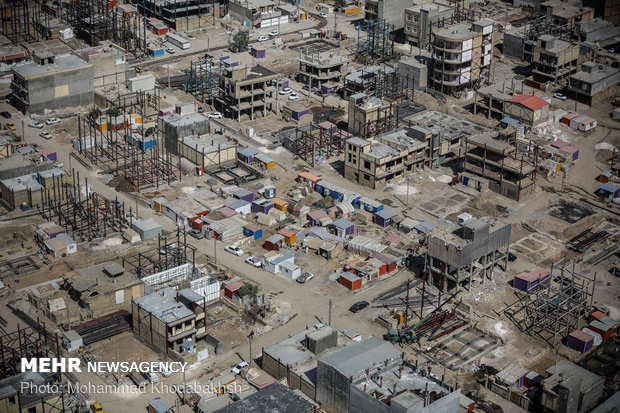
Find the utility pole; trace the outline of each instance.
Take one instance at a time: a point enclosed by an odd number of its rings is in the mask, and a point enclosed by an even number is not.
[[[332,309],[332,301],[333,300],[329,299],[329,306],[328,321],[328,325],[332,326],[331,325],[331,321]]]

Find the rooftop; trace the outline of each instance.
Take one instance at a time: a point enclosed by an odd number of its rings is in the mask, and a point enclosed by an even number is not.
[[[433,30],[435,35],[443,38],[457,40],[464,40],[475,36],[479,34],[475,32],[471,29],[471,24],[467,23],[464,23],[451,26],[443,29]]]
[[[358,375],[368,368],[373,368],[383,363],[387,360],[395,360],[401,358],[401,352],[395,348],[392,344],[373,336],[372,336],[346,348],[320,359],[321,362],[332,367],[346,377],[353,377]]]
[[[234,147],[235,145],[234,141],[222,134],[214,134],[210,135],[201,136],[193,135],[179,139],[179,142],[201,153],[207,154]]]
[[[149,312],[158,319],[165,323],[170,323],[194,316],[194,313],[185,306],[177,301],[177,290],[173,287],[167,287],[134,300],[134,302],[138,305],[145,311]]]
[[[582,70],[570,76],[570,79],[590,84],[596,83],[614,75],[618,76],[619,70],[609,66],[603,66],[598,64],[594,62],[584,62],[583,65],[585,67],[589,66],[592,68],[590,72]]]
[[[594,387],[603,383],[604,379],[597,375],[567,360],[561,360],[546,371],[549,377],[544,382],[545,389],[556,391],[556,387],[568,378],[572,378],[573,377],[581,379],[581,392],[585,394],[589,392]]]
[[[1,181],[2,184],[10,190],[17,191],[21,191],[30,189],[33,191],[39,191],[43,189],[42,185],[38,182],[36,174],[32,174],[13,178],[6,179]]]
[[[288,387],[278,382],[276,382],[266,388],[243,399],[227,406],[221,409],[216,410],[215,413],[262,413],[266,412],[275,413],[287,413],[291,412],[302,413],[310,413],[315,405],[296,393]]]
[[[535,110],[545,106],[549,106],[549,103],[543,99],[537,96],[533,95],[520,95],[507,100],[513,103],[518,103],[532,110]]]
[[[93,66],[77,56],[70,54],[55,56],[53,64],[39,65],[32,61],[21,64],[15,65],[12,70],[18,75],[26,79],[46,75],[53,75],[59,72],[84,68],[91,67]]]
[[[309,54],[301,53],[300,56],[299,61],[313,66],[320,67],[331,67],[341,65],[351,61],[347,58],[333,53],[321,53]]]

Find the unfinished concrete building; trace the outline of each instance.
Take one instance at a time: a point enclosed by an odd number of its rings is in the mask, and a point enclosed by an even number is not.
[[[136,2],[137,7],[140,14],[159,19],[171,28],[177,31],[191,30],[214,25],[217,18],[224,16],[227,12],[228,1],[210,0],[206,1],[202,0],[146,0]]]
[[[539,37],[533,54],[533,81],[543,84],[549,84],[556,86],[563,84],[563,80],[575,73],[580,69],[579,60],[580,49],[578,44],[572,43],[562,40],[550,35],[544,35]]]
[[[289,14],[283,12],[275,1],[271,0],[232,0],[229,4],[231,18],[240,22],[246,27],[257,28],[264,28],[282,25],[289,23]]]
[[[492,131],[471,136],[466,139],[463,169],[468,172],[484,178],[488,183],[488,189],[514,200],[519,201],[534,193],[537,178],[538,160],[537,146],[533,146],[531,151],[521,151],[516,143],[512,144],[495,139],[498,134]]]
[[[349,59],[332,53],[322,53],[313,54],[300,52],[299,63],[299,71],[297,75],[297,81],[312,88],[320,89],[323,84],[330,82],[340,84],[343,78],[343,73],[346,73],[348,65]]]
[[[603,66],[594,62],[584,62],[582,65],[582,71],[576,73],[570,76],[568,88],[571,98],[579,102],[589,105],[594,105],[611,99],[616,96],[620,79],[620,72],[617,68]]]
[[[277,109],[275,104],[277,93],[275,84],[278,74],[260,65],[252,66],[239,66],[227,67],[213,73],[215,84],[215,99],[214,104],[224,115],[240,122],[242,118],[254,119],[256,115],[266,116],[268,111],[276,113]]]
[[[157,350],[163,353],[175,352],[182,353],[182,344],[188,341],[196,342],[196,315],[184,304],[179,301],[179,294],[174,287],[167,287],[160,290],[133,300],[132,307],[133,331],[136,336]]]
[[[396,130],[377,135],[369,140],[358,138],[351,138],[346,141],[345,162],[344,173],[346,178],[363,185],[374,189],[384,187],[393,180],[404,176],[409,172],[414,172],[419,168],[423,168],[426,157],[428,143],[426,139],[418,140],[411,128],[402,127]]]
[[[463,91],[475,88],[488,81],[490,74],[490,66],[492,58],[492,52],[494,41],[493,21],[486,19],[471,23],[463,23],[444,28],[433,30],[431,35],[433,49],[432,60],[432,88],[447,94],[457,94]]]
[[[222,134],[210,134],[212,135],[197,136],[195,135],[184,137],[177,141],[177,147],[176,154],[186,159],[198,168],[204,171],[211,168],[231,165],[236,163],[237,155],[237,142],[234,140]]]
[[[620,4],[615,0],[582,0],[583,5],[594,9],[594,13],[595,17],[599,17],[604,19],[615,24],[620,24]]]
[[[411,126],[415,126],[411,131],[417,139],[427,141],[426,165],[431,167],[441,165],[452,160],[462,157],[462,151],[465,145],[465,140],[467,137],[487,131],[487,128],[464,120],[459,119],[441,112],[429,110],[426,110],[404,118],[403,120]]]
[[[93,88],[101,87],[109,85],[124,84],[126,81],[126,74],[128,67],[125,51],[123,48],[111,43],[106,43],[94,47],[78,50],[73,52],[85,61],[91,64],[93,68]]]
[[[15,100],[15,106],[24,113],[42,113],[46,110],[53,110],[67,107],[90,106],[93,102],[93,66],[76,56],[71,54],[55,56],[50,53],[41,53],[34,56],[34,61],[16,65],[12,68],[13,78],[11,85],[12,93]]]
[[[415,412],[424,413],[449,413],[459,411],[460,392],[434,378],[425,375],[405,361],[402,353],[391,344],[381,339],[372,336],[357,343],[319,359],[316,371],[317,383],[316,400],[324,410],[336,413],[370,412],[381,413]]]
[[[494,268],[500,265],[505,271],[507,263],[510,244],[511,224],[505,223],[495,219],[482,220],[478,219],[470,219],[461,226],[450,229],[431,235],[428,244],[428,250],[425,256],[425,264],[424,271],[429,277],[425,280],[432,284],[436,284],[443,292],[466,285],[469,290],[473,281],[477,280],[484,284],[485,279],[492,279]]]
[[[177,113],[158,117],[158,131],[164,142],[166,150],[176,154],[178,147],[178,141],[187,136],[197,135],[198,136],[210,133],[210,122],[208,117],[202,114],[196,113],[191,113],[184,115],[178,115]]]
[[[546,412],[561,413],[584,413],[590,411],[596,406],[601,399],[603,395],[605,379],[567,360],[563,360],[546,370],[547,377],[543,381],[543,389],[541,403]]]
[[[391,25],[395,31],[404,28],[403,10],[413,4],[414,0],[394,0],[390,1],[384,0],[369,0],[365,1],[364,16],[365,21],[382,21],[387,25]]]
[[[564,27],[567,29],[573,29],[579,22],[594,19],[595,12],[593,8],[582,6],[581,2],[574,1],[574,2],[558,0],[551,0],[540,4],[541,12],[552,18],[554,24]]]
[[[455,12],[455,8],[441,3],[429,2],[431,3],[419,4],[405,9],[405,20],[404,33],[410,45],[421,48],[425,48],[430,44],[431,38],[431,27],[442,27],[441,22],[451,18]]]
[[[394,129],[397,123],[396,105],[392,102],[362,93],[357,93],[349,97],[348,116],[348,133],[365,138],[369,138],[379,133],[385,132]]]

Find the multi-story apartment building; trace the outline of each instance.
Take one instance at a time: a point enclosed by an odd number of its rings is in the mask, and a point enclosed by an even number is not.
[[[365,7],[365,20],[381,20],[391,26],[392,30],[399,30],[404,27],[403,10],[413,4],[414,0],[366,0]]]
[[[583,7],[580,2],[576,2],[572,3],[560,0],[551,0],[540,4],[540,8],[541,12],[545,13],[553,18],[553,23],[559,26],[563,26],[567,29],[573,29],[579,22],[593,19],[595,14],[594,9],[589,7]]]
[[[15,101],[15,105],[21,112],[42,113],[45,109],[52,110],[68,107],[87,106],[92,104],[94,99],[93,88],[93,66],[76,56],[71,54],[55,56],[48,52],[35,54],[34,61],[16,65],[12,68],[13,78],[11,87]]]
[[[431,2],[419,5],[415,5],[404,10],[405,14],[404,33],[409,44],[422,48],[426,48],[430,44],[431,28],[442,27],[445,20],[451,18],[454,13],[454,8],[440,3]]]
[[[269,0],[237,0],[229,3],[230,14],[232,18],[240,22],[245,26],[256,28],[264,28],[287,24],[289,21],[289,14],[283,12],[276,2]]]
[[[277,73],[258,65],[253,67],[239,66],[228,67],[213,73],[215,80],[215,106],[226,116],[241,121],[242,116],[247,116],[251,119],[258,115],[266,116],[267,110],[275,113],[276,109],[275,101],[277,96],[276,85]]]
[[[543,35],[538,38],[536,46],[534,50],[533,62],[534,66],[533,71],[533,75],[534,81],[542,83],[550,83],[554,85],[560,84],[562,80],[577,72],[580,68],[579,58],[580,52],[579,45],[558,39],[550,35]]]
[[[582,65],[582,71],[575,73],[569,77],[569,82],[568,89],[572,98],[588,105],[593,105],[610,99],[616,95],[620,81],[620,70],[613,68],[604,66],[594,62],[584,62]]]
[[[431,83],[433,88],[447,94],[455,94],[480,84],[489,74],[494,40],[493,27],[493,21],[486,19],[471,23],[464,23],[438,29],[432,31],[433,61]]]
[[[316,54],[300,53],[299,63],[300,67],[297,76],[297,80],[301,83],[310,87],[320,89],[322,85],[328,82],[334,82],[339,83],[342,81],[349,59],[341,56],[330,53]]]
[[[348,117],[348,132],[356,136],[369,137],[376,129],[377,124],[382,122],[384,124],[392,123],[396,119],[394,114],[393,103],[373,96],[369,96],[364,93],[357,93],[349,96]]]
[[[414,171],[424,165],[428,145],[426,140],[419,140],[414,137],[410,128],[402,127],[393,131],[381,134],[371,139],[352,138],[346,141],[345,160],[345,177],[362,185],[374,188],[385,187],[392,179],[402,177],[407,171]]]

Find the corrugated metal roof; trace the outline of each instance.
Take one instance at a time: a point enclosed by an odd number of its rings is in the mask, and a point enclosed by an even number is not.
[[[521,95],[510,99],[507,101],[514,103],[518,103],[532,110],[535,110],[545,106],[549,105],[549,103],[543,99],[537,96],[531,95]]]

